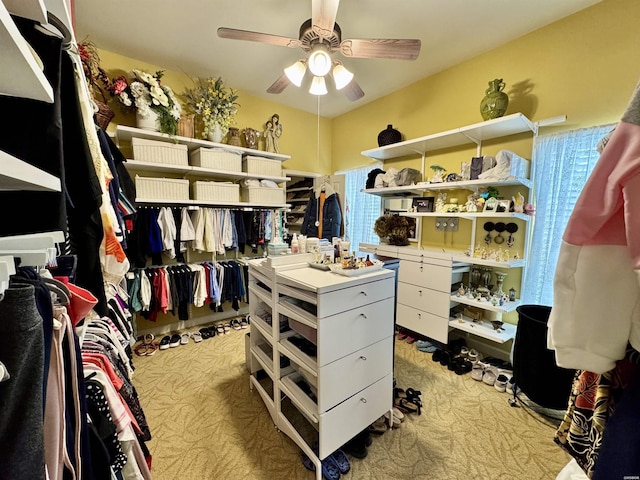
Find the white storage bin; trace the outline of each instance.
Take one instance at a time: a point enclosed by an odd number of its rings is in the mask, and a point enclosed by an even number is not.
[[[282,177],[282,165],[281,161],[254,156],[246,155],[243,159],[243,171],[253,175],[260,175]]]
[[[136,199],[147,199],[170,200],[185,201],[189,201],[189,181],[185,179],[157,178],[153,177],[142,177],[135,175]]]
[[[193,182],[193,199],[196,200],[209,201],[232,202],[236,203],[240,201],[239,185],[228,182],[198,181]]]
[[[285,204],[285,194],[284,189],[278,188],[256,187],[243,188],[241,190],[241,201],[244,202],[270,204]]]
[[[193,151],[190,155],[191,165],[194,166],[233,172],[242,172],[242,156],[239,152],[234,152],[223,149],[209,148],[201,148]]]
[[[151,140],[133,137],[132,140],[133,158],[137,161],[184,166],[188,166],[188,149],[186,145]]]

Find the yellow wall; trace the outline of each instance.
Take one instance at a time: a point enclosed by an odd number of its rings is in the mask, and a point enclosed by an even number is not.
[[[237,101],[240,105],[236,119],[236,126],[240,128],[250,127],[262,131],[265,123],[274,113],[278,113],[283,127],[283,133],[280,139],[280,152],[292,157],[282,164],[284,168],[289,169],[316,172],[327,174],[332,173],[331,164],[331,120],[321,116],[320,129],[320,151],[318,156],[317,141],[317,132],[318,128],[316,115],[261,99],[239,91],[239,97]],[[108,72],[110,79],[126,73],[129,78],[132,69],[144,70],[151,73],[164,68],[162,67],[100,49],[101,66]],[[191,78],[185,73],[166,70],[162,81],[171,87],[178,96],[192,85]],[[122,109],[117,98],[109,98],[109,104],[116,114],[108,130],[114,129],[116,124],[135,126],[135,115],[133,111],[128,112]]]
[[[567,114],[567,123],[544,129],[540,133],[611,123],[619,119],[640,75],[640,30],[638,26],[640,3],[636,0],[605,0],[599,4],[529,34],[494,50],[418,82],[333,120],[333,170],[340,170],[366,165],[369,161],[360,155],[361,151],[377,147],[377,133],[389,124],[401,131],[406,140],[482,121],[479,111],[479,105],[489,80],[503,78],[511,100],[506,114],[522,112],[534,121]],[[451,171],[459,171],[459,161],[468,159],[475,149],[457,153],[455,163],[451,157],[436,162],[450,163]],[[412,161],[394,161],[390,166],[401,168],[408,166],[420,169],[420,161],[416,158]],[[530,159],[527,142],[508,147]],[[484,153],[491,154],[504,146],[500,145],[485,147]],[[429,56],[428,45],[423,45],[421,55]],[[426,159],[427,170],[431,162]]]
[[[405,140],[481,121],[479,106],[488,82],[495,78],[504,78],[510,98],[508,113],[522,112],[534,121],[567,114],[567,122],[558,126],[544,128],[541,133],[615,122],[620,116],[639,77],[640,67],[640,30],[636,27],[640,14],[640,3],[636,0],[604,0],[596,5],[447,70],[421,80],[403,89],[333,119],[321,118],[320,151],[317,155],[317,120],[315,115],[255,97],[240,91],[237,126],[263,129],[265,121],[274,113],[279,113],[285,130],[280,142],[281,152],[293,157],[283,166],[290,169],[328,173],[369,164],[369,160],[361,155],[361,151],[375,148],[378,132],[391,123],[402,132]],[[163,68],[101,49],[102,66],[113,76],[138,68],[151,72]],[[502,148],[508,148],[530,158],[530,138],[523,136],[506,145],[498,142],[486,144],[484,153],[490,154]],[[165,81],[178,95],[191,84],[186,73],[165,71]],[[465,160],[475,152],[474,148],[452,152],[437,159],[456,172],[461,158]],[[113,123],[134,124],[133,115],[123,116],[115,99],[109,102],[118,115]],[[392,166],[421,168],[418,156],[394,161]],[[429,56],[428,45],[423,45],[422,55]],[[432,160],[426,159],[427,170]]]

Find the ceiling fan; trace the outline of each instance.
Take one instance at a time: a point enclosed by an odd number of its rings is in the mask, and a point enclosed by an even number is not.
[[[420,54],[421,41],[417,39],[342,39],[340,26],[335,22],[340,0],[312,0],[312,17],[301,25],[298,39],[258,32],[222,27],[217,29],[218,36],[222,38],[251,41],[292,48],[300,48],[307,54],[306,58],[299,60],[284,70],[283,74],[266,90],[270,93],[279,94],[291,83],[299,87],[308,71],[313,76],[309,92],[316,95],[323,95],[327,93],[325,77],[329,76],[333,78],[336,89],[342,89],[349,100],[354,101],[363,97],[364,93],[358,84],[353,79],[353,73],[349,72],[340,61],[332,58],[334,52],[339,52],[345,57],[414,60]]]

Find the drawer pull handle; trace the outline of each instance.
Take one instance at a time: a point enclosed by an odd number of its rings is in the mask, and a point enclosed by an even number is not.
[[[358,357],[364,361],[368,360],[367,359],[367,357],[362,355],[363,356]]]
[[[368,296],[366,292],[364,291],[362,291],[359,293],[365,295],[363,296]]]
[[[419,312],[418,317],[420,319],[421,319],[421,315]]]
[[[367,400],[365,398],[361,398],[360,401],[363,403],[367,403]]]
[[[422,292],[424,291],[420,290],[419,291],[419,295],[422,296]]]
[[[367,318],[366,314],[362,313],[359,314],[359,315],[366,319],[367,319]]]
[[[423,267],[421,264],[420,268],[420,272],[423,272]]]

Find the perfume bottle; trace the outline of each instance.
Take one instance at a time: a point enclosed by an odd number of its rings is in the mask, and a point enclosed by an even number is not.
[[[372,261],[371,262],[370,257],[371,256],[367,255],[365,260],[365,264],[367,267],[372,266],[374,265]]]

